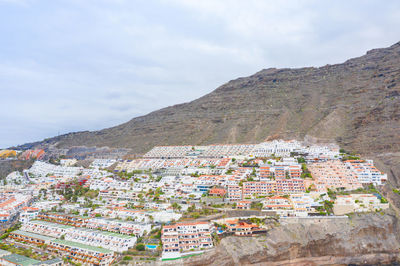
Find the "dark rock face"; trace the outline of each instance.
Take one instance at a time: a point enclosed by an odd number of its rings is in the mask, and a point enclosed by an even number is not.
[[[157,145],[203,144],[222,143],[250,143],[259,142],[269,138],[297,138],[312,137],[322,140],[336,141],[345,148],[368,156],[374,154],[385,171],[392,175],[392,181],[397,182],[396,176],[400,178],[399,155],[386,155],[400,151],[400,42],[388,48],[371,50],[366,55],[349,60],[342,64],[330,65],[318,68],[282,69],[267,69],[245,78],[241,78],[228,82],[209,94],[191,102],[164,108],[115,127],[93,132],[88,131],[68,134],[47,140],[33,145],[41,145],[56,144],[60,147],[69,147],[78,145],[120,147],[132,148],[134,153],[144,152]]]
[[[25,169],[27,169],[31,167],[33,163],[33,161],[15,160],[1,160],[0,163],[0,180],[4,178],[10,173],[14,171],[21,171]]]

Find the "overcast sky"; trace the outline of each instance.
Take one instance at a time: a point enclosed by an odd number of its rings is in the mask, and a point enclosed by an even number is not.
[[[122,123],[132,118],[166,106],[189,101],[208,93],[229,80],[250,75],[264,68],[283,67],[321,66],[327,64],[340,63],[349,58],[362,55],[372,48],[385,47],[400,41],[400,1],[394,0],[295,1],[237,0],[228,1],[210,0],[136,0],[0,0],[0,97],[1,101],[0,124],[0,148],[20,144],[74,131],[101,129]]]

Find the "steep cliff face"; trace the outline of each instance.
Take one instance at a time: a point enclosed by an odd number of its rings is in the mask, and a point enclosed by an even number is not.
[[[350,219],[317,219],[294,221],[290,223],[283,223],[271,230],[264,236],[251,238],[245,237],[229,237],[222,240],[215,250],[196,257],[180,261],[175,261],[173,265],[254,265],[316,265],[339,264],[381,264],[394,262],[400,259],[400,231],[398,219],[392,214],[365,214],[354,216]]]
[[[336,141],[344,148],[367,155],[379,155],[374,158],[379,159],[386,172],[393,173],[392,177],[400,175],[400,154],[394,154],[400,150],[400,42],[388,48],[371,50],[366,55],[349,60],[342,64],[330,65],[318,68],[278,69],[269,69],[263,70],[249,77],[236,79],[221,86],[211,93],[191,102],[165,108],[134,119],[118,126],[98,131],[73,133],[49,139],[43,142],[35,143],[26,146],[42,146],[54,144],[60,147],[67,147],[76,145],[122,147],[131,148],[134,153],[144,152],[156,145],[164,145],[260,142],[268,138],[295,138],[314,137],[320,140]]]
[[[9,160],[3,161],[4,160],[0,161],[0,180],[4,178],[10,173],[14,171],[21,171],[23,170],[31,167],[33,163],[33,161],[16,160],[12,160],[8,161]]]

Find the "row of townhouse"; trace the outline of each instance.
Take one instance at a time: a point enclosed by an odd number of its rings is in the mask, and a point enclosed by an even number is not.
[[[135,170],[158,170],[163,169],[167,171],[182,171],[187,172],[184,170],[193,169],[202,170],[209,169],[217,170],[226,169],[229,165],[232,159],[228,158],[187,158],[183,159],[138,159],[122,161],[118,163],[115,169],[118,172],[131,172]]]
[[[371,183],[375,185],[380,185],[384,184],[387,180],[387,174],[385,174],[381,172],[373,165],[373,161],[371,160],[349,160],[344,162],[348,168],[354,172],[357,177],[358,181],[361,183]]]
[[[231,201],[239,201],[242,199],[246,199],[255,198],[261,196],[267,196],[271,194],[290,194],[301,193],[306,191],[306,184],[305,180],[301,179],[277,179],[279,180],[259,181],[244,182],[242,186],[236,185],[227,185],[227,199]]]
[[[55,223],[39,220],[33,220],[23,224],[21,228],[22,230],[30,232],[48,236],[58,238],[68,233],[71,229],[75,228],[75,227],[67,225]]]
[[[321,145],[311,145],[313,146],[305,147],[301,148],[299,152],[305,155],[306,160],[309,161],[314,161],[316,160],[321,161],[332,160],[340,158],[340,154],[339,149],[340,148],[335,145],[331,145],[327,146]]]
[[[145,231],[150,232],[150,217],[157,222],[168,222],[172,220],[178,220],[181,216],[181,214],[174,213],[173,211],[164,211],[148,212],[141,210],[134,210],[126,209],[123,207],[119,207],[112,210],[106,209],[102,212],[100,214],[106,215],[115,218],[120,218],[133,220],[136,222],[128,221],[124,221],[120,219],[96,218],[58,213],[40,213],[36,216],[41,220],[29,221],[32,223],[23,226],[33,226],[39,229],[42,227],[49,230],[53,227],[54,236],[65,233],[63,230],[73,227],[85,227],[95,229],[97,229],[129,235],[142,236]],[[36,232],[46,234],[40,231],[31,231]]]
[[[249,155],[256,145],[252,144],[226,144],[224,145],[195,146],[157,146],[152,149],[144,155],[144,158],[182,158],[194,156],[198,157],[207,158],[218,158],[236,156],[242,155],[245,156]]]
[[[319,192],[325,192],[329,189],[335,189],[339,188],[345,190],[353,190],[362,187],[361,183],[354,172],[355,171],[350,170],[346,164],[339,160],[332,160],[330,161],[313,163],[308,166],[308,168],[311,173],[313,177],[313,180],[306,180],[306,186],[311,187],[315,190]]]
[[[101,190],[99,193],[99,197],[100,197],[104,200],[126,200],[135,201],[139,199],[138,196],[139,193],[135,191],[117,190]]]
[[[237,156],[262,157],[269,157],[273,155],[281,157],[288,157],[294,152],[304,154],[309,158],[323,160],[339,158],[339,148],[335,145],[320,145],[304,146],[299,141],[293,140],[286,141],[284,140],[274,140],[257,144],[232,144],[220,145],[198,146],[157,146],[145,154],[143,158],[184,158],[193,156],[205,158],[217,158]]]
[[[262,166],[259,168],[258,175],[261,181],[262,180],[267,180],[272,178],[272,176],[271,167],[269,166]]]
[[[299,179],[301,176],[302,171],[301,166],[300,164],[296,163],[295,164],[285,165],[281,165],[277,164],[274,166],[265,165],[260,167],[258,171],[258,176],[262,182],[264,180],[269,180],[273,178],[278,179],[285,179],[290,177],[291,178]]]
[[[0,183],[0,190],[20,190],[26,188],[27,185],[23,184],[19,184],[11,183],[11,182],[4,185],[4,180],[1,180]]]
[[[193,146],[157,146],[153,148],[142,157],[149,158],[181,158],[186,156],[189,152],[193,150]]]
[[[227,188],[227,198],[231,201],[240,201],[242,198],[242,187],[241,187],[238,185],[228,185]]]
[[[256,145],[254,144],[226,144],[224,145],[212,145],[206,146],[201,155],[200,154],[201,157],[218,158],[226,157],[243,156],[248,156],[252,151]]]
[[[254,150],[250,154],[256,157],[269,157],[273,155],[281,157],[290,156],[291,152],[295,152],[293,151],[298,150],[301,148],[301,143],[295,140],[286,141],[282,140],[273,140],[273,141],[261,143],[255,146]]]
[[[65,240],[67,240],[85,244],[92,246],[99,246],[118,252],[122,252],[126,251],[130,248],[134,247],[137,239],[135,236],[131,236],[117,233],[98,230],[91,229],[87,228],[71,228],[65,236]]]
[[[308,168],[313,176],[313,180],[306,180],[306,187],[312,186],[317,191],[324,192],[328,189],[334,189],[339,188],[345,190],[354,190],[362,187],[362,184],[368,184],[381,185],[385,183],[387,179],[387,175],[379,171],[373,164],[373,160],[351,160],[343,162],[339,160],[330,160],[330,161],[314,163],[309,165]]]
[[[56,165],[40,161],[35,161],[35,162],[32,166],[32,167],[24,171],[28,174],[30,174],[36,177],[45,177],[49,175],[66,177],[70,177],[71,178],[76,176],[84,169],[81,167],[76,167],[66,166]]]
[[[163,246],[163,253],[175,253],[186,252],[192,250],[196,250],[209,248],[213,247],[210,226],[208,222],[194,222],[190,223],[179,223],[172,225],[167,225],[163,226],[162,230],[162,234],[161,238]]]
[[[137,223],[129,221],[125,221],[116,219],[98,218],[92,218],[87,221],[86,227],[92,229],[96,229],[113,232],[129,235],[134,235],[137,237],[141,237],[146,232],[151,232],[151,226],[148,222],[147,224],[143,223]]]
[[[259,196],[266,196],[273,193],[282,194],[287,194],[305,192],[306,188],[305,187],[305,183],[303,179],[296,179],[279,179],[267,181],[258,181],[244,182],[242,190],[242,198],[251,198]],[[230,196],[229,193],[229,187],[228,190],[228,196]]]
[[[33,221],[23,224],[22,229],[26,231],[51,237],[60,238],[64,236],[65,240],[73,241],[75,242],[87,244],[93,246],[101,246],[114,251],[118,252],[122,252],[127,250],[135,245],[136,241],[136,237],[127,235],[120,234],[112,232],[97,230],[86,228],[82,228],[59,224],[42,221]]]
[[[87,221],[91,218],[87,217],[69,214],[50,212],[44,213],[46,212],[41,212],[37,217],[42,220],[54,223],[69,225],[77,227],[82,227],[86,226]]]
[[[179,169],[179,173],[173,173],[173,175],[191,175],[195,174],[206,175],[220,175],[227,171],[226,170],[225,168],[203,167],[198,167],[200,168],[194,167],[189,167],[187,168]],[[165,169],[163,175],[169,174],[170,176],[171,169]]]
[[[29,243],[34,245],[41,246],[46,245],[48,250],[77,262],[87,265],[93,265],[106,266],[111,265],[115,258],[115,253],[111,250],[95,246],[87,245],[83,243],[79,243],[71,241],[58,239],[34,233],[21,230],[17,230],[10,233],[9,237],[15,241]]]
[[[147,191],[150,189],[155,189],[159,187],[159,184],[156,182],[150,182],[142,183],[131,181],[122,181],[114,179],[110,177],[105,178],[92,180],[89,181],[89,185],[90,189],[104,191],[127,191],[138,192]]]

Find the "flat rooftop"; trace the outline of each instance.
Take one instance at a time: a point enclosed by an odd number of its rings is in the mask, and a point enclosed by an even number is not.
[[[50,241],[56,239],[54,238],[38,234],[25,231],[20,230],[16,230],[16,231],[11,232],[11,234],[16,234],[33,238],[38,239],[45,241]]]
[[[52,242],[66,246],[78,248],[96,252],[108,254],[109,253],[113,253],[113,251],[109,250],[104,248],[91,246],[84,244],[79,243],[71,241],[64,240],[58,239],[56,239],[52,241]]]

